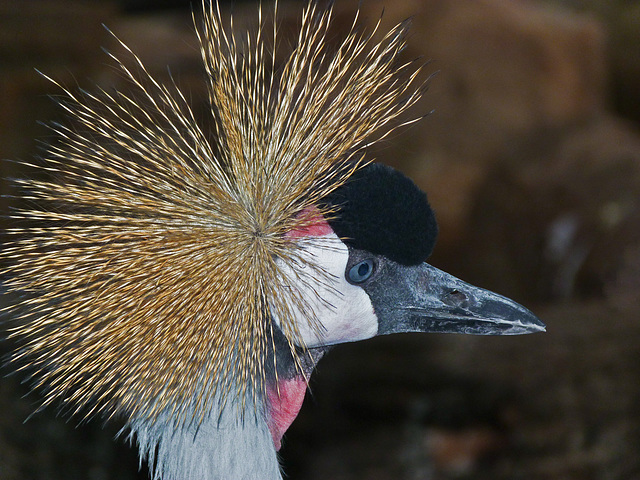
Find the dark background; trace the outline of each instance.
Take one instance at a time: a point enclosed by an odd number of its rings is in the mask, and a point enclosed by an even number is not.
[[[548,333],[524,337],[397,336],[337,347],[320,365],[300,416],[285,437],[282,460],[289,479],[300,480],[331,479],[629,479],[640,478],[640,139],[640,2],[616,0],[516,1],[489,0],[396,0],[384,3],[383,24],[387,28],[411,15],[414,21],[405,57],[430,59],[425,75],[438,71],[415,114],[434,113],[377,148],[373,155],[410,175],[428,193],[442,229],[431,263],[468,281],[501,292],[531,307],[548,325]],[[167,78],[167,64],[181,87],[199,105],[206,94],[188,1],[149,1],[0,0],[0,158],[29,159],[50,133],[36,122],[54,120],[61,114],[47,96],[58,91],[34,71],[35,67],[70,87],[118,87],[123,80],[100,47],[118,51],[102,22],[137,52],[156,77]],[[123,439],[112,441],[120,426],[58,418],[50,408],[23,422],[39,405],[17,374],[0,380],[0,480],[148,478],[144,467],[139,473],[136,455]],[[233,10],[239,30],[255,20],[255,5],[249,1],[223,6]],[[335,33],[344,32],[351,21],[356,2],[337,2]],[[293,31],[302,4],[281,2],[283,31]],[[363,3],[363,23],[371,25],[379,18],[383,2],[371,0]],[[19,175],[18,166],[0,162],[0,178]],[[9,352],[12,343],[3,342],[0,351]],[[0,205],[5,212],[10,202],[2,197]]]

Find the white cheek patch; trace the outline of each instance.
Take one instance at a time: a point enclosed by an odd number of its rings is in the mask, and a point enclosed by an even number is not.
[[[329,275],[319,280],[315,275],[305,283],[296,278],[292,268],[281,260],[277,260],[286,276],[289,283],[289,288],[295,289],[302,297],[307,305],[305,312],[298,306],[290,304],[291,309],[301,337],[307,347],[313,347],[362,340],[375,336],[378,331],[378,321],[369,297],[363,289],[347,282],[345,275],[346,267],[349,256],[348,249],[335,233],[316,238],[303,248],[302,257],[324,269]],[[307,267],[303,270],[306,273],[313,274],[313,270]],[[314,326],[314,314],[320,325]],[[280,321],[276,317],[275,322],[280,326]]]

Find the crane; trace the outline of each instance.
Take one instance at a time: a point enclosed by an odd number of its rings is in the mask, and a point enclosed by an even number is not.
[[[43,405],[57,404],[67,413],[84,417],[122,417],[154,480],[225,479],[282,479],[277,454],[284,434],[302,406],[310,375],[320,359],[333,345],[401,332],[424,332],[505,335],[544,331],[544,325],[526,308],[500,295],[470,285],[426,263],[437,238],[437,222],[425,194],[404,174],[366,158],[366,149],[412,121],[398,120],[424,92],[416,62],[399,62],[408,25],[406,21],[380,36],[380,21],[370,33],[360,30],[356,13],[351,29],[337,46],[328,40],[333,10],[310,3],[302,13],[298,38],[282,66],[275,61],[279,43],[277,20],[270,28],[260,7],[257,31],[242,38],[223,22],[218,4],[204,2],[202,21],[196,23],[209,92],[211,132],[200,125],[186,97],[174,83],[162,84],[150,75],[136,55],[122,43],[134,66],[109,53],[130,83],[130,91],[74,92],[62,86],[60,103],[70,120],[50,125],[57,138],[42,158],[23,164],[33,173],[15,182],[24,206],[13,215],[15,224],[1,253],[6,290],[17,299],[2,312],[11,323],[10,335],[20,344],[12,360],[31,373],[34,386],[43,392]]]

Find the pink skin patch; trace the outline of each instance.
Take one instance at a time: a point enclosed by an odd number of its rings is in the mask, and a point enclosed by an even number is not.
[[[267,422],[276,451],[280,451],[282,437],[286,431],[294,421],[299,412],[303,402],[307,388],[307,384],[303,377],[299,375],[291,379],[278,381],[279,389],[274,385],[267,386]]]
[[[303,210],[298,216],[299,219],[304,219],[307,224],[301,228],[290,231],[286,235],[287,238],[293,239],[305,237],[318,237],[332,234],[333,230],[320,212],[316,207],[310,207]]]

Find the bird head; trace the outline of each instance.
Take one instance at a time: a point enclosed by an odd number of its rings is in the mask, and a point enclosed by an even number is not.
[[[207,478],[202,472],[218,469],[212,478],[254,478],[263,466],[279,477],[275,449],[300,407],[310,374],[320,357],[333,345],[391,333],[410,332],[517,334],[543,330],[543,325],[529,311],[504,297],[469,285],[425,263],[435,243],[437,225],[425,194],[398,171],[362,160],[369,146],[415,120],[398,121],[426,90],[417,63],[401,61],[407,22],[381,35],[380,22],[368,33],[358,27],[358,14],[342,43],[335,44],[330,28],[332,13],[313,2],[303,11],[299,36],[280,66],[275,51],[280,45],[276,20],[270,27],[260,11],[257,31],[242,43],[224,22],[216,3],[203,2],[203,17],[197,29],[209,93],[211,134],[199,125],[187,98],[176,85],[163,85],[149,74],[140,60],[122,43],[135,69],[112,54],[133,92],[74,92],[64,87],[60,103],[71,119],[51,126],[58,139],[40,161],[30,163],[34,176],[16,182],[30,205],[15,213],[19,225],[8,232],[0,257],[5,264],[5,290],[19,299],[4,311],[15,324],[11,335],[22,344],[13,359],[27,364],[45,395],[44,404],[57,402],[78,415],[122,416],[137,436],[142,456],[156,463],[155,478]],[[258,444],[264,462],[249,473],[223,471],[223,465],[241,469],[235,458],[255,449]]]
[[[303,213],[310,218],[310,224],[288,235],[298,241],[302,252],[320,266],[325,275],[316,283],[296,282],[302,275],[293,268],[286,273],[290,281],[284,288],[296,290],[305,299],[304,308],[292,308],[301,340],[297,346],[311,350],[306,370],[283,369],[277,381],[284,385],[280,394],[273,375],[268,386],[268,420],[274,443],[279,449],[282,435],[297,414],[306,390],[305,377],[328,348],[336,344],[367,339],[377,335],[411,332],[489,335],[514,335],[544,331],[544,324],[526,308],[503,296],[471,285],[426,263],[435,244],[438,229],[434,214],[424,193],[407,177],[390,167],[380,164],[369,164],[356,171],[346,183],[322,200],[320,204],[325,211],[335,212],[325,217],[315,208]],[[283,365],[292,363],[283,358]]]

